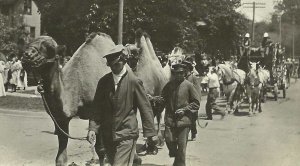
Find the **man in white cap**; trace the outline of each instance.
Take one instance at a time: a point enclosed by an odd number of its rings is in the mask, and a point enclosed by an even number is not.
[[[100,159],[103,155],[104,150],[110,164],[114,166],[131,166],[133,163],[134,156],[136,149],[136,143],[139,133],[136,112],[137,108],[139,109],[143,125],[143,135],[148,138],[148,142],[154,143],[154,139],[157,140],[157,133],[155,130],[153,112],[150,103],[147,98],[142,82],[134,74],[131,70],[127,70],[125,66],[127,58],[124,46],[122,45],[116,45],[108,54],[104,56],[107,60],[107,64],[111,69],[113,71],[107,74],[99,80],[93,103],[92,115],[90,119],[88,136],[88,140],[92,143],[96,141],[95,147]],[[99,163],[102,165],[105,163]]]
[[[246,33],[243,40],[242,47],[241,53],[242,52],[241,56],[244,56],[246,53],[246,56],[249,56],[250,52],[250,48],[251,44],[250,34],[248,33]]]
[[[246,32],[243,44],[244,47],[249,47],[251,44],[250,35],[251,34],[247,33]]]
[[[263,58],[264,56],[269,54],[269,46],[270,46],[272,42],[271,41],[268,33],[266,31],[263,36],[262,42],[261,45],[262,50],[261,51]]]

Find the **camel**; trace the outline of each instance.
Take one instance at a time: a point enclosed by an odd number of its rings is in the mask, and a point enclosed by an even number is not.
[[[137,61],[134,62],[137,64],[132,64],[135,68],[134,72],[137,77],[143,81],[143,85],[151,103],[154,115],[157,119],[158,126],[157,124],[158,135],[160,139],[160,145],[163,145],[163,141],[162,136],[160,131],[160,127],[161,115],[163,111],[163,107],[161,107],[161,103],[160,97],[162,90],[164,86],[168,81],[168,79],[164,73],[163,69],[156,55],[149,37],[146,33],[141,30],[137,30],[136,35],[135,43],[127,46],[132,50],[138,50],[136,53],[139,55],[131,55],[129,58],[129,62],[133,56],[137,57]],[[156,149],[147,149],[148,153],[156,154]]]
[[[115,45],[110,36],[103,33],[92,33],[82,45],[78,49],[62,69],[60,69],[58,50],[58,46],[54,39],[48,36],[42,36],[33,41],[26,50],[22,60],[23,65],[25,70],[31,70],[43,80],[42,85],[46,102],[49,107],[50,112],[61,129],[68,134],[69,132],[69,122],[73,117],[78,116],[82,119],[88,119],[94,95],[99,79],[111,70],[106,65],[106,60],[102,57]],[[146,92],[151,96],[159,96],[163,87],[168,81],[162,71],[162,68],[156,56],[151,42],[148,36],[142,33],[137,37],[136,44],[136,48],[140,49],[139,61],[136,68],[135,73],[143,82]],[[65,166],[67,163],[67,151],[68,137],[55,125],[55,130],[58,137],[59,147],[56,159],[56,166]],[[133,53],[129,45],[126,50]],[[162,111],[153,111],[158,113],[159,118]],[[127,64],[126,66],[130,71],[131,69]]]
[[[92,33],[82,45],[78,49],[67,64],[61,69],[59,66],[57,51],[58,46],[54,39],[48,36],[41,36],[31,43],[29,45],[25,52],[22,60],[23,66],[26,71],[30,70],[41,77],[45,100],[49,107],[50,112],[53,116],[57,123],[64,132],[69,133],[69,122],[73,117],[78,116],[82,119],[88,119],[91,106],[99,79],[110,71],[106,64],[106,60],[102,57],[115,45],[110,36],[103,33]],[[67,165],[67,150],[68,138],[55,124],[56,133],[58,137],[59,146],[56,158],[56,166],[63,166]]]

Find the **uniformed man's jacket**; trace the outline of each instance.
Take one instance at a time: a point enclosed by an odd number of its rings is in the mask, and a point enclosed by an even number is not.
[[[186,77],[187,80],[193,84],[195,88],[197,93],[198,93],[199,99],[199,103],[201,100],[201,90],[202,92],[201,83],[201,78],[196,76],[196,75],[193,74],[195,73],[192,73]]]
[[[93,115],[90,119],[89,129],[96,132],[96,133],[100,131],[105,139],[110,139],[115,141],[119,141],[129,139],[133,139],[138,137],[138,124],[136,116],[136,108],[138,108],[140,112],[143,125],[143,133],[144,137],[148,137],[156,135],[154,124],[153,112],[150,104],[148,100],[141,80],[137,79],[137,77],[131,71],[127,71],[122,78],[118,84],[116,91],[115,92],[113,77],[112,73],[107,74],[99,80],[93,103]]]
[[[184,81],[180,83],[176,83],[175,81],[171,81],[167,83],[163,89],[162,95],[165,101],[166,110],[165,115],[165,125],[172,127],[186,127],[191,126],[194,115],[198,113],[199,105],[200,105],[198,93],[196,91],[193,84],[186,80],[184,80]],[[185,113],[183,117],[178,117],[175,113],[175,111],[179,109],[183,109]]]

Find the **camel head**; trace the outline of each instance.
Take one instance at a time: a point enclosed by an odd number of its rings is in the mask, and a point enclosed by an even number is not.
[[[137,64],[139,60],[140,52],[140,48],[139,48],[134,44],[128,44],[125,46],[125,50],[124,50],[127,55],[128,55],[127,59],[127,63],[130,67],[131,69],[135,70],[137,66]]]
[[[41,36],[32,42],[31,42],[26,49],[22,58],[22,63],[25,70],[38,69],[48,64],[55,62],[59,58],[57,52],[58,45],[54,39],[48,36]],[[63,52],[65,51],[60,51]]]

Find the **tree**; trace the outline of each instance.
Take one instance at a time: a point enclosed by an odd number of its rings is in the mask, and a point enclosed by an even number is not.
[[[246,20],[244,16],[234,11],[240,4],[240,0],[221,1],[211,0],[129,0],[124,2],[124,21],[123,44],[134,42],[135,29],[142,28],[150,35],[155,48],[166,53],[171,51],[176,45],[184,48],[189,52],[194,52],[200,43],[206,43],[206,50],[212,51],[218,48],[225,51],[232,48],[237,39],[239,34],[242,33],[245,28],[244,24]],[[57,43],[65,44],[74,52],[84,40],[85,34],[94,31],[100,31],[109,34],[115,42],[117,39],[118,13],[118,0],[88,0],[84,1],[80,0],[36,0],[40,11],[42,14],[42,29],[59,42]],[[196,20],[205,19],[209,22],[208,34],[196,28]]]
[[[299,55],[300,53],[300,47],[296,47],[300,45],[300,0],[284,0],[276,6],[277,12],[283,12],[283,15],[281,16],[282,24],[282,42],[285,47],[286,45],[286,50],[287,54],[291,56],[292,54],[292,45],[293,31],[294,28],[295,32],[295,37],[294,35],[295,43],[295,55]],[[276,23],[276,21],[274,18],[273,22]]]
[[[30,39],[29,34],[30,33],[25,30],[25,26],[24,25],[17,27],[13,26],[13,27],[9,25],[8,17],[1,14],[0,15],[0,52],[4,54],[6,56],[18,56],[20,57],[24,48],[29,41]]]

